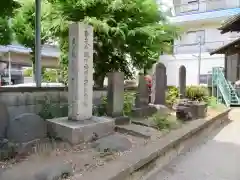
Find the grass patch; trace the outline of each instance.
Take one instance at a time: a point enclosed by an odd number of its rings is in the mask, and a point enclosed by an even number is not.
[[[212,96],[213,97],[209,97],[207,104],[208,102],[208,108],[215,110],[220,112],[226,110],[227,108],[225,105],[217,102],[217,98]]]
[[[175,129],[181,126],[181,121],[177,120],[178,119],[174,116],[170,114],[164,115],[163,115],[159,112],[158,112],[154,114],[150,117],[148,119],[153,122],[155,128],[162,131],[163,130],[168,130]]]

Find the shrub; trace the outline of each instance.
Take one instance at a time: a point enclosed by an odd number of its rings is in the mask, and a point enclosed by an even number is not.
[[[170,129],[171,125],[170,121],[168,121],[168,116],[162,116],[161,114],[157,113],[155,114],[149,119],[153,121],[155,125],[158,130],[169,129]]]
[[[212,96],[208,98],[208,102],[207,102],[209,107],[213,109],[221,111],[226,109],[226,106],[223,104],[217,102],[217,98]]]
[[[152,115],[152,116],[148,118],[151,122],[152,120],[154,125],[158,130],[167,130],[179,127],[180,125],[180,121],[178,121],[175,117],[170,114],[163,115],[159,112],[156,113]]]
[[[125,115],[129,115],[131,113],[133,106],[135,98],[135,93],[131,92],[125,92],[124,95],[124,101],[123,114]],[[107,98],[108,97],[104,96],[102,98],[102,103],[96,107],[94,111],[94,115],[101,116],[105,116],[107,113],[106,104],[107,106]]]
[[[38,102],[41,106],[42,107],[39,113],[39,117],[40,116],[44,119],[49,119],[61,117],[66,117],[68,114],[68,106],[67,104],[63,105],[55,102],[52,102],[51,98],[45,95],[44,100],[39,100]]]
[[[129,115],[132,111],[133,106],[135,98],[135,93],[131,92],[125,92],[124,97],[124,104],[123,111],[124,115]]]
[[[172,107],[173,105],[177,100],[179,96],[179,91],[177,87],[173,86],[168,86],[168,90],[166,94],[166,102],[169,107]]]
[[[210,96],[208,99],[207,104],[208,102],[208,106],[215,108],[217,105],[217,101],[216,97]]]
[[[186,89],[186,97],[191,100],[198,101],[203,101],[207,102],[209,97],[209,95],[207,87],[199,86],[188,86]]]

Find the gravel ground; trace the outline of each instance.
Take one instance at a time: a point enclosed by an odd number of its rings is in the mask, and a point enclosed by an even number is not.
[[[74,172],[78,174],[82,174],[87,171],[92,171],[98,167],[103,166],[110,161],[117,160],[117,158],[125,153],[127,153],[136,149],[140,146],[145,146],[153,141],[157,141],[156,140],[161,137],[156,137],[150,140],[148,140],[130,135],[126,134],[120,134],[125,137],[132,143],[132,147],[129,151],[125,152],[117,153],[100,153],[90,147],[90,144],[83,144],[78,146],[70,147],[67,143],[57,142],[52,142],[48,141],[41,143],[36,147],[34,149],[34,153],[30,155],[20,157],[4,162],[0,162],[0,174],[4,171],[10,171],[16,174],[21,173],[33,173],[38,171],[39,167],[43,167],[49,164],[49,162],[56,163],[70,163],[74,169]],[[211,116],[217,114],[216,110],[209,110],[209,113]]]

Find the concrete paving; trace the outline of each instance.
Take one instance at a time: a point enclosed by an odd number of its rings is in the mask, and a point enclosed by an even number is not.
[[[186,153],[181,155],[175,159],[166,166],[156,171],[151,173],[150,177],[144,179],[151,180],[240,180],[240,173],[239,169],[240,165],[240,108],[235,108],[229,113],[229,117],[232,121],[224,127],[214,130],[205,143],[194,148],[190,151]]]

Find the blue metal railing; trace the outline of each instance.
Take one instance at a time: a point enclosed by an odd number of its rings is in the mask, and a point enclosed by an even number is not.
[[[225,103],[227,106],[234,105],[240,105],[240,100],[237,94],[235,89],[232,85],[231,82],[227,81],[224,75],[223,68],[221,67],[214,67],[212,73],[213,71],[212,79],[213,87],[217,87],[217,93],[216,95],[218,100],[222,100],[225,101],[221,103]]]

